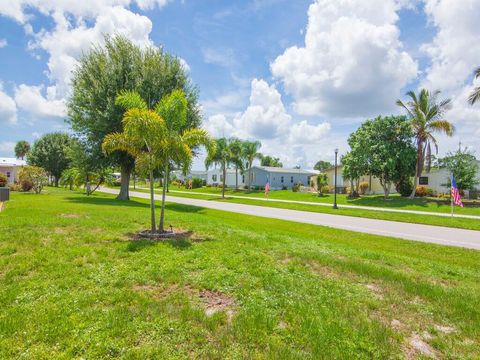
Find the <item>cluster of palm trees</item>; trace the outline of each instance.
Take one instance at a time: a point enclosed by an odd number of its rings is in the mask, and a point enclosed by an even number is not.
[[[238,190],[238,173],[243,173],[248,170],[247,184],[249,191],[251,188],[251,174],[253,161],[256,159],[262,159],[263,155],[259,151],[261,147],[261,143],[258,141],[246,141],[235,138],[227,138],[223,137],[215,140],[215,151],[209,153],[205,161],[205,165],[207,169],[213,165],[219,165],[223,173],[222,196],[224,199],[225,194],[226,171],[229,166],[235,167],[236,179],[235,189]]]
[[[136,168],[149,175],[150,184],[151,233],[165,233],[164,219],[166,186],[163,187],[159,225],[157,231],[155,216],[153,177],[154,171],[162,169],[166,179],[168,175],[171,163],[186,170],[192,165],[193,151],[198,145],[204,145],[209,153],[215,153],[215,143],[205,130],[197,128],[187,128],[187,101],[184,91],[176,90],[161,99],[153,108],[149,108],[147,102],[136,92],[127,91],[120,93],[115,102],[126,110],[122,120],[123,132],[110,134],[105,137],[102,147],[107,154],[117,150],[126,151],[135,158]]]
[[[397,100],[397,105],[404,109],[411,120],[417,151],[416,169],[415,174],[413,188],[410,198],[414,198],[419,177],[421,176],[424,168],[429,171],[431,165],[432,155],[432,145],[438,154],[438,143],[435,137],[436,133],[444,134],[448,136],[452,136],[455,130],[453,124],[444,118],[445,113],[451,108],[451,99],[437,100],[441,91],[430,92],[423,88],[418,94],[412,91],[408,91],[406,95],[410,98],[406,103],[401,100]],[[480,100],[480,87],[476,87],[470,95],[468,101],[472,105]],[[475,78],[480,78],[480,67],[476,69],[474,74]]]

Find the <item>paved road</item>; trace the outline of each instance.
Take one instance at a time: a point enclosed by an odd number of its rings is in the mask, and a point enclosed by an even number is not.
[[[317,225],[397,238],[473,249],[480,250],[480,231],[434,226],[390,221],[310,212],[241,204],[171,196],[167,196],[167,202],[183,204],[231,212],[290,221]],[[130,191],[132,197],[149,199],[149,193]],[[112,194],[118,194],[118,189],[101,188],[100,191]],[[155,200],[160,200],[160,195],[155,195]]]

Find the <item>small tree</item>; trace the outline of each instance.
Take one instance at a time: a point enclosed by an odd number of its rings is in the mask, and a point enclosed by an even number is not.
[[[28,163],[43,168],[49,175],[53,177],[55,186],[58,186],[61,175],[64,170],[68,168],[70,164],[70,160],[68,156],[68,150],[72,141],[68,134],[60,132],[56,132],[50,133],[44,135],[35,142],[29,155],[28,159]]]
[[[459,190],[473,190],[479,183],[477,178],[478,166],[477,161],[473,153],[466,148],[462,149],[458,149],[456,153],[448,153],[447,156],[439,161],[441,167],[444,167],[448,169],[450,173],[453,173]],[[451,187],[451,177],[449,175],[446,186]]]
[[[16,158],[23,160],[24,160],[24,157],[29,153],[30,149],[30,145],[27,141],[23,140],[21,140],[16,143],[14,151],[15,151]]]
[[[20,182],[26,181],[31,183],[33,191],[37,194],[41,193],[44,186],[48,183],[48,179],[46,171],[42,168],[37,166],[25,166],[20,169],[19,174],[19,178]]]
[[[247,178],[248,189],[251,190],[251,183],[252,173],[251,175],[253,161],[256,159],[260,159],[263,157],[261,153],[259,153],[259,149],[261,148],[261,143],[258,141],[245,141],[243,144],[243,155],[246,160],[247,160],[248,168],[248,180]]]
[[[231,162],[235,168],[235,190],[238,190],[238,175],[239,169],[241,173],[242,172],[244,171],[244,159],[242,151],[242,141],[239,139],[235,138],[231,138],[229,141],[230,159]]]
[[[321,173],[317,175],[316,179],[317,191],[319,196],[323,196],[323,191],[326,186],[328,186],[328,179],[327,174],[323,173]]]
[[[319,171],[322,173],[326,172],[326,171],[331,169],[335,166],[333,164],[327,161],[320,160],[314,165],[314,169]]]
[[[215,147],[215,151],[211,152],[206,158],[205,163],[207,169],[213,164],[221,166],[223,182],[222,187],[222,198],[226,197],[225,196],[226,178],[226,172],[227,168],[231,161],[231,152],[229,146],[229,141],[225,138],[220,138],[215,141],[216,145]]]

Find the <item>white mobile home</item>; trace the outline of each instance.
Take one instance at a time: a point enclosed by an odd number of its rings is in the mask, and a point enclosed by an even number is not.
[[[18,180],[18,172],[21,167],[26,165],[26,162],[24,160],[20,160],[15,158],[0,158],[0,172],[4,174],[7,178],[8,182],[8,184],[12,184],[16,181]]]
[[[309,179],[317,173],[301,169],[259,166],[252,166],[252,178],[251,184],[255,187],[264,187],[268,181],[272,190],[285,188],[290,189],[296,184],[299,183],[305,186],[309,186]]]

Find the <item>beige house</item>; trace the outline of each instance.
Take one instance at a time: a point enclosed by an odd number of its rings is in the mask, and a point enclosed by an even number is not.
[[[366,182],[370,185],[366,193],[369,194],[383,194],[384,192],[383,188],[380,183],[380,182],[377,178],[372,176],[365,175],[360,178],[360,182]],[[350,181],[343,178],[343,165],[338,165],[337,168],[337,187],[340,192],[345,192],[347,187],[351,187]],[[328,185],[332,187],[334,186],[335,170],[334,168],[326,171],[327,176],[328,180]],[[396,193],[395,187],[392,183],[392,187],[390,193]]]
[[[26,162],[24,160],[20,160],[15,158],[0,158],[0,173],[2,173],[6,176],[8,180],[8,184],[11,184],[18,180],[18,172],[21,167],[26,165]]]

